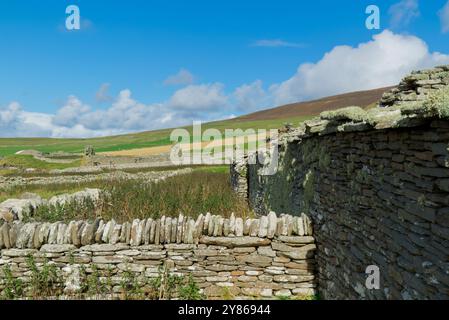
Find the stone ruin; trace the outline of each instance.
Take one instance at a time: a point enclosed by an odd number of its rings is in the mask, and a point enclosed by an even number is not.
[[[95,151],[93,146],[91,145],[87,146],[86,146],[84,150],[84,155],[88,157],[96,156],[95,155]]]

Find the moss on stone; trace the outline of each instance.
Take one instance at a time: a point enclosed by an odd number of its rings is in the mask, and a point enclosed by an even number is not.
[[[355,166],[354,162],[351,161],[346,164],[346,172],[348,177],[351,177],[355,168]]]
[[[323,146],[321,149],[319,160],[319,168],[322,170],[324,170],[328,168],[331,162],[330,154],[325,151],[325,147]]]
[[[314,193],[315,175],[313,171],[314,170],[309,170],[306,174],[303,183],[303,189],[304,189],[303,193],[302,210],[307,213],[310,207],[310,203],[313,199]]]
[[[367,171],[366,171],[362,169],[357,171],[355,179],[360,183],[369,183],[370,181],[370,176]]]
[[[378,180],[378,182],[382,184],[384,181],[384,174],[385,176],[384,170],[385,168],[383,164],[379,164],[377,167],[377,171],[376,175]]]
[[[310,140],[307,140],[303,142],[302,149],[302,153],[303,161],[305,164],[309,164],[315,161],[316,161],[318,153],[319,152],[316,147]]]
[[[323,120],[336,121],[344,121],[346,120],[358,122],[364,121],[366,117],[366,111],[365,111],[361,108],[357,106],[351,106],[347,107],[336,110],[322,112],[319,117]]]
[[[422,194],[418,197],[417,202],[421,207],[424,207],[426,202],[426,198],[424,194]]]

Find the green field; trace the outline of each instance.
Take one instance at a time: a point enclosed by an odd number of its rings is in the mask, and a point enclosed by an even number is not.
[[[81,166],[82,160],[80,156],[79,159],[72,161],[68,163],[51,163],[40,160],[35,158],[31,155],[8,155],[1,159],[0,160],[0,167],[7,166],[12,166],[18,168],[24,169],[28,168],[32,168],[40,170],[64,169],[68,168],[77,167]],[[2,170],[0,170],[0,175],[2,175]]]
[[[170,135],[173,129],[162,129],[164,130],[151,131],[115,136],[86,139],[62,139],[40,138],[0,138],[0,156],[12,155],[19,151],[30,149],[48,153],[61,151],[71,153],[78,153],[83,152],[85,145],[91,145],[95,148],[96,152],[104,152],[125,150],[141,148],[167,145],[171,144]],[[242,121],[237,119],[206,123],[202,125],[202,130],[211,128],[215,128],[219,130],[223,133],[225,129],[235,129],[239,128],[243,130],[250,129],[272,129],[282,127],[284,123],[288,122],[297,125],[305,120],[312,118],[310,117],[296,117],[294,118],[269,120],[247,121]],[[192,126],[185,127],[191,134],[192,130]]]

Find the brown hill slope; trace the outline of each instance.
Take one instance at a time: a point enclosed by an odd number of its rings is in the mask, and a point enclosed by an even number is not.
[[[257,112],[239,117],[233,120],[246,121],[261,120],[284,119],[291,117],[308,116],[317,115],[323,111],[332,110],[348,106],[360,106],[364,108],[379,101],[385,91],[386,92],[394,87],[386,87],[372,90],[354,92],[333,96],[311,101],[295,103]]]

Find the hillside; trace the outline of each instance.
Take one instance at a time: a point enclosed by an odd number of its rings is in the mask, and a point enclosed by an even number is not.
[[[220,130],[239,128],[244,130],[249,128],[258,129],[269,129],[281,127],[286,121],[296,125],[326,110],[331,110],[350,105],[356,105],[367,107],[378,101],[384,92],[391,88],[383,88],[372,90],[349,93],[307,102],[296,103],[265,110],[228,120],[205,123],[202,128],[216,128]],[[170,137],[171,129],[148,131],[123,135],[86,139],[62,139],[40,138],[0,138],[0,156],[10,155],[22,150],[32,149],[44,152],[54,152],[61,151],[73,153],[81,153],[86,145],[93,145],[97,152],[108,152],[170,145]],[[184,127],[189,130],[190,126]]]
[[[386,87],[372,90],[354,92],[333,96],[322,98],[317,100],[295,103],[260,111],[237,118],[238,120],[243,121],[266,120],[284,118],[307,116],[317,115],[323,111],[332,110],[347,106],[360,106],[364,108],[380,100],[384,92],[386,92],[394,87]]]

